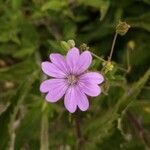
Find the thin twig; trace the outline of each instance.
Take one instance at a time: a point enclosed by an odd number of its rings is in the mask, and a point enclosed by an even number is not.
[[[114,48],[118,34],[116,32],[113,39],[113,40],[111,49],[110,54],[108,58],[108,61],[112,61],[111,60],[113,54]]]

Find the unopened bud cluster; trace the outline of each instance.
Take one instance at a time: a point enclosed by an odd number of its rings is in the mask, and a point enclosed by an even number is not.
[[[61,47],[66,50],[70,50],[68,49],[75,47],[75,43],[74,40],[68,40],[67,42],[65,41],[61,41]]]

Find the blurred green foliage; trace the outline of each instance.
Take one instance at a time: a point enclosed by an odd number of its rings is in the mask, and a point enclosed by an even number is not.
[[[56,52],[66,54],[64,43],[70,39],[74,39],[78,47],[85,42],[90,48],[89,50],[107,60],[110,50],[116,26],[120,20],[128,23],[131,27],[125,36],[118,36],[112,60],[114,68],[105,75],[105,83],[102,85],[103,93],[93,101],[90,97],[90,109],[86,112],[80,112],[80,122],[83,144],[81,149],[92,150],[146,150],[150,149],[150,74],[149,66],[150,62],[150,1],[148,0],[90,0],[1,0],[0,3],[0,150],[37,150],[60,149],[64,150],[77,149],[77,143],[75,129],[74,115],[69,114],[64,108],[62,100],[56,104],[45,103],[43,95],[39,91],[39,85],[45,78],[40,68],[41,61],[48,59],[49,53]],[[103,62],[98,59],[94,58],[91,69],[100,71],[103,67]],[[128,74],[118,68],[127,68],[127,62],[131,66],[131,70]],[[126,62],[128,54],[130,61]]]

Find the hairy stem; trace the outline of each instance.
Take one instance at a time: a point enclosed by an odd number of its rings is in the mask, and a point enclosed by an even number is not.
[[[40,150],[48,150],[49,148],[49,139],[48,124],[48,117],[46,113],[44,111],[42,115],[41,126],[41,139],[40,143],[41,141],[40,146]]]
[[[83,140],[81,131],[81,127],[80,124],[81,126],[80,121],[80,117],[78,109],[77,112],[76,111],[74,118],[75,116],[75,129],[77,140],[77,150],[83,149],[82,148],[83,144]]]
[[[113,54],[114,48],[118,34],[116,32],[113,39],[113,40],[111,49],[110,54],[108,58],[108,61],[112,61],[111,60]]]
[[[126,59],[127,61],[127,73],[129,73],[131,69],[130,60],[130,56],[129,49],[127,49]]]
[[[92,52],[89,52],[93,55],[92,56],[100,60],[101,61],[105,62],[105,60]]]

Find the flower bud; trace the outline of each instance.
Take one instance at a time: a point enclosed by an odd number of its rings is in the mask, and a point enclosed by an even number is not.
[[[130,27],[130,25],[125,22],[123,22],[119,21],[119,23],[116,28],[116,33],[117,33],[122,36],[126,34],[128,31]]]
[[[75,47],[75,41],[73,40],[68,40],[67,42],[70,47],[71,48]]]
[[[80,47],[81,52],[82,51],[89,50],[89,46],[88,48],[87,44],[83,43]]]
[[[63,49],[68,51],[70,48],[69,44],[65,41],[61,41],[61,46]]]
[[[135,42],[132,40],[131,40],[127,43],[127,47],[132,50],[134,50],[135,46]]]

